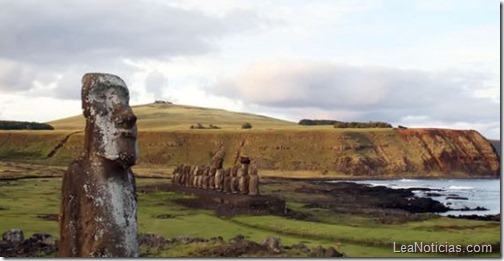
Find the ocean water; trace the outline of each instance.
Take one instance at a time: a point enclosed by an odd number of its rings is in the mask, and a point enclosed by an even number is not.
[[[392,188],[426,188],[439,190],[441,191],[413,191],[418,197],[426,197],[426,193],[436,193],[441,195],[430,198],[439,201],[449,207],[455,209],[483,207],[489,210],[473,211],[468,211],[452,210],[438,214],[443,215],[470,215],[474,214],[479,215],[500,214],[500,202],[501,198],[500,189],[500,179],[438,179],[434,180],[414,179],[397,179],[395,180],[375,180],[349,181],[354,183],[368,184],[375,186],[384,186]],[[466,198],[468,200],[460,199],[448,199],[454,196]]]

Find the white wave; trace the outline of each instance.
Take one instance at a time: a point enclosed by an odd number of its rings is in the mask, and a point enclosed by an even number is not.
[[[455,190],[467,190],[474,189],[474,187],[466,186],[452,186],[448,187],[448,189]]]
[[[419,180],[408,179],[404,179],[404,178],[399,181],[404,182],[416,182]]]

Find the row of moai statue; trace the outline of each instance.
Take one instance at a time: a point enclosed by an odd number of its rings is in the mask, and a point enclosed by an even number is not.
[[[256,166],[250,166],[250,159],[247,157],[240,157],[240,164],[226,169],[222,168],[222,160],[214,160],[213,166],[195,166],[181,165],[176,168],[173,173],[172,184],[180,186],[190,187],[220,191],[227,193],[236,193],[250,195],[259,195],[259,180],[258,171]]]

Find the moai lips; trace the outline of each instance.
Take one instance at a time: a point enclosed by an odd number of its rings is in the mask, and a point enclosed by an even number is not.
[[[133,257],[138,256],[137,223],[137,204],[135,179],[130,167],[135,164],[138,153],[136,119],[129,104],[129,93],[125,84],[119,77],[108,74],[92,73],[84,75],[82,82],[82,101],[83,111],[86,121],[84,152],[81,156],[72,162],[63,177],[62,192],[62,199],[60,213],[60,233],[59,256],[64,257]]]

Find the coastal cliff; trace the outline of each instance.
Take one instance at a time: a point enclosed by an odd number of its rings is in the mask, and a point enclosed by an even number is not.
[[[389,129],[333,130],[260,130],[252,131],[193,130],[181,131],[140,131],[139,138],[140,157],[138,163],[139,167],[171,167],[181,164],[208,164],[216,150],[225,150],[224,166],[231,166],[241,154],[252,158],[261,170],[290,171],[303,171],[310,172],[319,177],[348,177],[405,178],[410,177],[443,178],[455,177],[472,178],[494,178],[500,175],[500,160],[490,142],[477,132],[468,130],[428,129]],[[83,136],[80,132],[69,136],[67,132],[59,131],[51,133],[38,134],[33,132],[0,132],[0,161],[35,161],[39,163],[54,165],[67,165],[70,160],[78,155],[82,149]]]

